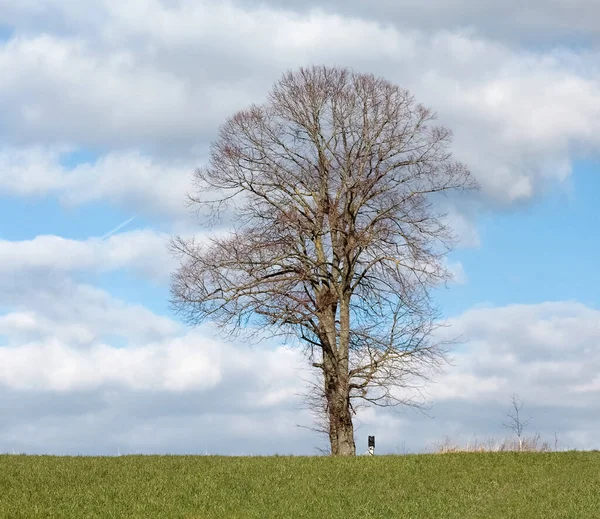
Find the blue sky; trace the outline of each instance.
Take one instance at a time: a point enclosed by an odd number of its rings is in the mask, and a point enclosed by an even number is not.
[[[301,353],[274,339],[252,347],[244,340],[223,341],[208,325],[194,329],[184,326],[169,308],[169,276],[176,264],[165,248],[171,234],[202,237],[207,232],[191,216],[184,203],[193,170],[204,163],[220,123],[238,110],[263,99],[274,81],[287,69],[313,64],[340,65],[380,75],[404,87],[437,112],[440,122],[454,130],[453,154],[468,165],[481,186],[480,192],[447,201],[448,217],[461,241],[447,259],[457,279],[435,293],[450,336],[463,338],[450,366],[425,388],[433,419],[410,411],[364,410],[357,418],[359,451],[368,434],[376,433],[381,451],[425,450],[449,434],[459,440],[505,436],[501,424],[513,392],[519,392],[533,418],[532,429],[551,438],[555,430],[565,447],[597,448],[600,410],[600,287],[598,226],[600,123],[599,4],[593,0],[548,8],[546,1],[506,2],[500,11],[494,1],[366,2],[249,2],[183,1],[169,7],[164,0],[129,3],[32,0],[23,4],[0,1],[0,273],[0,405],[13,410],[0,425],[0,451],[102,454],[137,452],[186,452],[253,453],[313,453],[324,439],[296,426],[313,423],[299,397],[311,375]]]
[[[597,162],[589,160],[574,163],[573,173],[566,184],[555,186],[541,199],[522,207],[485,214],[478,219],[477,225],[481,238],[481,247],[455,250],[449,257],[461,263],[468,278],[468,283],[444,289],[439,299],[447,315],[456,315],[477,304],[500,306],[516,303],[531,304],[543,301],[560,301],[575,300],[597,309],[600,305],[600,295],[597,289],[600,284],[600,272],[597,267],[597,259],[600,255],[600,241],[594,238],[600,218],[597,199],[600,192],[600,178]]]

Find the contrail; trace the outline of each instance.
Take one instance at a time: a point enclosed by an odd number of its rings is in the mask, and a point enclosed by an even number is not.
[[[137,215],[132,216],[132,217],[121,223],[110,231],[101,237],[102,241],[103,240],[109,237],[127,225],[134,220],[137,216]]]

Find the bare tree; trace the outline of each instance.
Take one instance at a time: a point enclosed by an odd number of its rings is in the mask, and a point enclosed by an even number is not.
[[[518,394],[513,394],[511,397],[511,402],[512,410],[506,415],[510,420],[502,425],[512,431],[517,437],[519,447],[519,451],[523,451],[523,434],[525,427],[531,422],[531,418],[524,420],[523,419],[521,411],[523,407],[523,403]]]
[[[229,234],[214,237],[206,244],[178,237],[171,243],[181,262],[172,279],[172,302],[190,324],[210,319],[229,332],[270,329],[270,333],[299,338],[313,367],[321,371],[332,455],[355,455],[353,415],[357,401],[378,405],[411,404],[401,390],[443,361],[446,346],[432,340],[438,317],[429,290],[451,278],[443,260],[454,239],[432,195],[477,187],[465,165],[453,160],[449,151],[451,131],[434,123],[435,114],[415,101],[408,92],[383,79],[338,68],[312,67],[286,73],[274,86],[265,103],[237,113],[225,122],[212,146],[209,166],[195,171],[195,193],[189,196],[191,205],[212,222],[229,209],[235,223]]]

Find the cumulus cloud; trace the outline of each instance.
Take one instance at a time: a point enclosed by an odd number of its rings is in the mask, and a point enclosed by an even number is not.
[[[142,305],[127,303],[113,297],[102,289],[76,282],[62,275],[29,271],[26,276],[4,275],[0,276],[0,309],[6,309],[0,321],[0,333],[9,344],[18,344],[25,339],[41,339],[45,337],[76,340],[83,345],[88,345],[95,341],[108,339],[135,344],[171,337],[181,329],[181,325],[170,318],[158,315]]]
[[[104,389],[167,392],[190,392],[214,389],[217,385],[230,386],[229,391],[243,386],[243,391],[239,396],[240,403],[251,408],[267,407],[294,400],[301,384],[300,352],[285,347],[251,348],[223,343],[204,334],[192,331],[183,335],[171,337],[163,341],[128,347],[116,347],[101,343],[93,343],[89,347],[73,346],[49,336],[45,340],[0,348],[0,386],[14,390],[58,391],[62,392]]]
[[[306,389],[303,381],[306,369],[299,351],[274,342],[253,347],[224,343],[212,337],[210,330],[191,331],[172,335],[160,341],[117,347],[96,341],[85,345],[78,344],[76,338],[65,336],[60,340],[55,327],[48,330],[48,335],[36,341],[22,341],[0,348],[0,401],[8,416],[0,426],[0,451],[100,454],[166,452],[202,452],[209,449],[211,453],[246,454],[272,452],[314,454],[314,445],[321,441],[297,426],[310,424],[310,418],[301,406],[301,393]],[[6,330],[6,324],[17,320],[15,315],[0,320],[0,334]],[[11,409],[17,400],[20,408]],[[296,444],[299,437],[304,444]]]
[[[84,348],[77,344],[45,337],[35,341],[28,340],[0,349],[0,402],[19,395],[20,409],[0,429],[0,450],[18,449],[43,452],[48,429],[58,436],[48,438],[53,452],[115,453],[117,443],[124,452],[203,452],[207,444],[213,453],[314,453],[315,446],[322,445],[323,437],[297,429],[297,425],[311,426],[310,415],[303,409],[301,395],[306,391],[309,372],[300,352],[274,342],[255,347],[218,341],[208,329],[197,329],[127,348],[115,348],[98,341]],[[577,303],[560,302],[473,309],[453,319],[446,333],[454,337],[459,334],[469,341],[456,349],[451,366],[426,389],[432,406],[426,414],[402,409],[395,411],[372,409],[358,412],[357,444],[360,452],[368,434],[377,434],[379,452],[424,451],[447,436],[464,441],[505,437],[509,432],[503,427],[511,393],[518,393],[525,403],[524,412],[533,418],[528,433],[538,432],[552,443],[555,432],[562,448],[597,448],[594,432],[600,424],[598,402],[600,359],[595,346],[600,337],[599,311]],[[43,427],[49,428],[37,437],[31,432]],[[61,426],[69,433],[58,434]]]
[[[428,394],[434,404],[433,413],[436,417],[432,426],[437,431],[447,425],[446,435],[462,436],[464,441],[474,434],[498,437],[509,433],[501,427],[509,410],[509,397],[514,393],[519,394],[525,403],[525,412],[534,418],[528,432],[532,435],[536,430],[548,439],[552,439],[555,431],[565,446],[584,448],[598,447],[591,431],[598,427],[598,406],[600,358],[596,345],[600,337],[600,311],[576,302],[548,302],[539,304],[472,309],[451,320],[446,332],[464,339],[466,343],[455,350],[450,368],[429,387]]]
[[[93,166],[82,168],[63,189],[65,200],[112,199],[123,205],[140,196],[147,206],[173,211],[178,195],[182,199],[186,183],[173,157],[185,157],[184,169],[204,160],[206,148],[223,118],[252,102],[260,102],[273,81],[286,69],[312,63],[341,64],[380,74],[412,90],[417,98],[439,111],[441,121],[455,130],[455,155],[469,164],[482,185],[484,196],[500,205],[528,200],[569,176],[573,159],[597,148],[600,123],[600,77],[594,64],[598,61],[597,51],[553,47],[530,50],[512,46],[469,31],[386,25],[345,12],[307,12],[225,3],[183,2],[169,8],[158,2],[145,2],[143,16],[138,3],[119,4],[108,2],[101,4],[104,22],[83,32],[88,14],[64,4],[52,4],[74,30],[37,36],[22,32],[0,46],[0,107],[5,117],[0,133],[17,148],[43,144],[48,153],[56,154],[55,147],[67,144],[97,148],[151,150],[142,156],[128,150],[124,157],[113,152]],[[32,181],[30,189],[19,186],[17,172],[3,189],[40,191],[62,181],[57,173]],[[42,168],[19,166],[31,175]],[[28,9],[47,11],[34,1]]]
[[[85,350],[70,349],[59,343],[51,342],[47,344],[21,346],[17,348],[7,347],[1,349],[2,371],[0,377],[2,384],[10,388],[23,390],[37,389],[53,391],[70,391],[80,389],[96,388],[101,385],[122,385],[136,389],[159,389],[168,391],[209,387],[219,381],[220,374],[216,365],[210,363],[208,355],[199,348],[184,347],[174,344],[169,349],[150,346],[142,348],[116,348],[103,345],[97,345]]]
[[[83,240],[68,239],[53,235],[40,235],[30,240],[18,241],[0,240],[0,273],[13,275],[30,271],[43,271],[49,275],[58,272],[107,272],[122,269],[129,269],[153,280],[166,282],[175,265],[174,257],[166,250],[170,235],[147,229],[142,229],[112,235],[105,238],[94,237]]]
[[[469,342],[464,349],[456,353],[455,362],[458,368],[448,372],[447,376],[457,381],[449,385],[453,391],[447,394],[443,382],[434,391],[435,397],[442,401],[448,398],[473,399],[488,393],[490,399],[503,400],[506,394],[514,392],[530,395],[543,395],[554,405],[583,407],[591,404],[598,396],[593,384],[600,367],[600,357],[593,346],[600,336],[599,311],[575,302],[559,302],[534,305],[513,305],[502,308],[471,309],[459,318],[451,320],[451,329],[457,334],[468,337]],[[582,389],[588,385],[589,391]]]
[[[0,148],[0,194],[27,197],[57,196],[66,206],[79,205],[92,202],[108,202],[144,214],[169,220],[183,221],[190,215],[185,203],[186,192],[190,191],[192,174],[197,165],[192,161],[166,161],[134,151],[110,152],[90,162],[68,167],[63,162],[73,149],[68,147],[50,148],[33,146],[22,148]]]
[[[134,135],[141,139],[147,138],[154,128],[166,125],[173,129],[186,124],[185,109],[186,97],[181,79],[159,71],[136,67],[135,57],[126,52],[98,56],[86,41],[61,39],[48,35],[29,38],[15,37],[0,47],[0,70],[6,80],[0,92],[5,110],[4,122],[15,140],[48,139],[53,134],[66,141],[102,144],[113,141],[117,131],[119,140],[129,141],[128,135]]]
[[[217,331],[209,327],[198,330],[185,330],[178,322],[155,314],[143,306],[125,303],[96,288],[76,282],[67,276],[42,268],[40,276],[35,275],[35,266],[29,265],[21,273],[5,272],[0,278],[0,307],[13,309],[0,315],[0,402],[8,417],[0,426],[0,451],[115,454],[119,448],[123,453],[162,451],[166,441],[170,452],[198,451],[198,442],[222,451],[224,445],[241,445],[242,438],[250,438],[239,453],[249,453],[277,445],[291,450],[282,438],[290,439],[302,432],[296,426],[302,422],[299,395],[303,382],[300,353],[277,343],[249,346],[224,343],[216,339]],[[282,437],[268,442],[261,432],[267,426]],[[78,245],[71,251],[76,263],[88,255],[78,252]],[[58,263],[37,258],[51,270]],[[74,243],[62,245],[67,253]]]

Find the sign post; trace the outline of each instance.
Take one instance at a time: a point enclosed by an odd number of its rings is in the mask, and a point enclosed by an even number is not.
[[[368,449],[369,455],[373,456],[374,455],[375,443],[375,436],[368,436]]]

